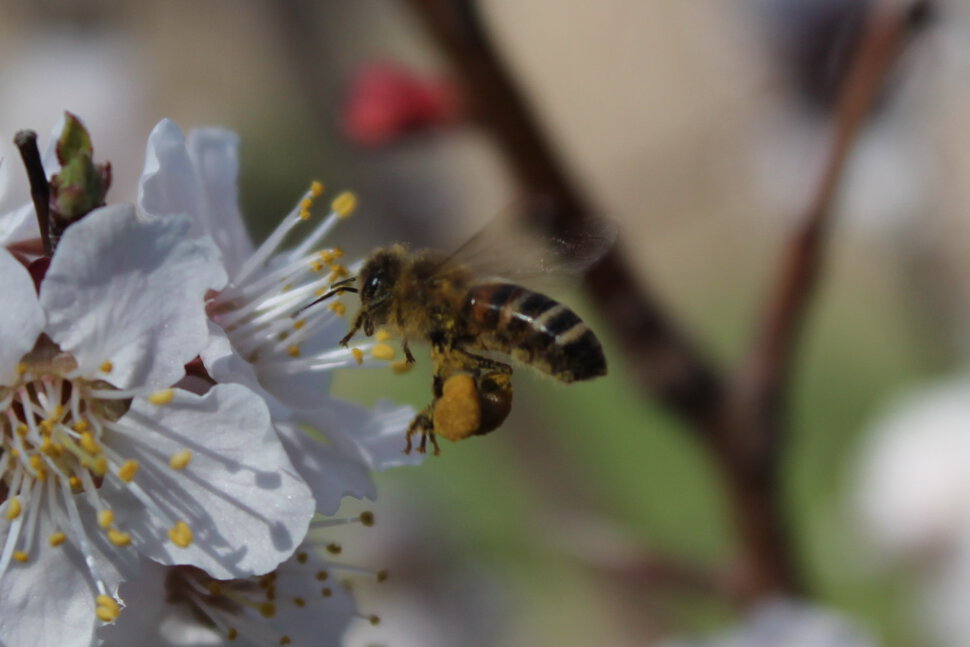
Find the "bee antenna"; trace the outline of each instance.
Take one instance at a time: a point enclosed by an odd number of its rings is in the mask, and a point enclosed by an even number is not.
[[[356,280],[356,276],[351,278],[345,279],[333,284],[327,292],[318,298],[306,305],[302,307],[291,315],[291,318],[296,318],[300,313],[317,304],[334,296],[345,292],[354,293],[358,293],[358,289],[350,285]]]

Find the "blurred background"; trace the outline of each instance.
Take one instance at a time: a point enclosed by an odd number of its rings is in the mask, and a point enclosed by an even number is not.
[[[815,642],[744,637],[749,617],[722,593],[738,539],[720,475],[692,432],[637,388],[609,323],[578,287],[557,295],[576,309],[605,340],[611,375],[569,388],[523,369],[516,372],[516,405],[508,423],[493,435],[449,446],[424,464],[379,475],[380,502],[346,509],[375,509],[377,527],[346,531],[346,561],[391,572],[388,582],[354,581],[364,612],[382,616],[378,627],[361,621],[347,637],[349,647],[579,645],[717,644],[711,636],[743,636],[736,645],[970,645],[970,627],[960,604],[970,593],[970,454],[970,386],[963,389],[970,327],[970,4],[936,2],[902,55],[856,148],[839,198],[820,291],[810,313],[793,380],[790,444],[784,458],[782,498],[806,595],[792,604],[827,611],[821,624],[850,625],[868,639],[821,631]],[[16,129],[33,128],[45,137],[65,108],[81,116],[91,132],[98,158],[114,164],[113,201],[134,199],[148,130],[164,116],[183,126],[224,125],[242,137],[241,199],[255,239],[264,236],[313,179],[358,193],[361,208],[338,234],[338,243],[358,255],[394,240],[445,247],[455,244],[517,199],[522,190],[467,100],[412,2],[396,1],[103,2],[10,1],[0,6],[0,185],[27,186],[10,142]],[[621,253],[705,352],[728,365],[746,349],[788,233],[810,199],[823,164],[834,97],[871,2],[864,0],[734,0],[702,3],[673,0],[479,0],[482,23],[576,188],[620,230]],[[358,371],[339,376],[340,393],[368,404],[383,396],[422,407],[429,400],[430,364],[420,353],[418,367],[406,376]],[[936,388],[952,395],[940,405]]]

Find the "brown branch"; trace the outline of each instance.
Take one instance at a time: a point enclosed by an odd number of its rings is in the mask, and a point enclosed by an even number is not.
[[[553,232],[569,229],[592,215],[593,211],[575,181],[570,177],[483,30],[475,2],[463,0],[408,0],[452,65],[478,120],[487,129],[525,191],[551,206],[551,214],[533,214]],[[616,248],[586,273],[587,287],[622,347],[637,380],[644,389],[660,397],[667,406],[688,420],[697,423],[720,398],[721,384],[715,371],[671,319],[659,301],[642,281],[637,279]]]
[[[786,523],[779,478],[784,446],[785,410],[794,350],[820,274],[833,202],[851,147],[885,84],[886,78],[908,35],[930,7],[930,1],[916,1],[905,11],[876,5],[839,94],[829,158],[813,199],[783,254],[779,275],[747,360],[738,367],[727,384],[669,317],[658,301],[634,275],[616,250],[587,274],[588,287],[621,345],[642,387],[691,424],[705,439],[721,472],[738,528],[741,553],[733,584],[733,597],[744,601],[775,593],[803,592]],[[452,65],[482,125],[490,132],[506,160],[527,191],[546,198],[554,205],[550,227],[567,229],[593,212],[577,185],[569,176],[484,32],[472,0],[408,0]]]
[[[838,98],[827,160],[812,199],[782,253],[780,267],[747,359],[734,374],[714,437],[714,448],[727,481],[742,540],[741,594],[755,597],[771,590],[798,592],[803,588],[788,540],[780,474],[786,440],[789,389],[796,349],[807,313],[820,278],[835,199],[853,145],[885,86],[890,70],[914,28],[920,25],[929,3],[919,1],[904,9],[877,2],[872,10]]]

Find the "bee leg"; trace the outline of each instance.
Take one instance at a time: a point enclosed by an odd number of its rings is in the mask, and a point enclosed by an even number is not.
[[[367,319],[365,311],[362,309],[356,316],[348,332],[339,342],[340,345],[346,347],[349,341],[363,325],[365,326]]]
[[[406,434],[406,446],[403,453],[410,454],[412,450],[412,436],[420,434],[421,438],[418,448],[418,453],[425,453],[425,449],[428,435],[433,435],[433,423],[430,415],[433,410],[431,404],[413,419],[408,428]],[[438,444],[434,443],[436,448]]]
[[[483,369],[488,372],[498,373],[511,375],[513,371],[511,366],[502,362],[468,352],[462,349],[457,348],[453,351],[462,355],[467,366],[474,369]]]
[[[408,340],[406,338],[403,342],[403,351],[405,355],[406,364],[410,365],[414,364],[416,360],[411,351],[408,344]]]

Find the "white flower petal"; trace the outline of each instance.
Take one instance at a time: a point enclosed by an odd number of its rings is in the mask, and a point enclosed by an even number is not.
[[[317,510],[320,514],[330,515],[336,512],[345,496],[376,500],[376,490],[369,474],[369,469],[361,455],[352,448],[340,447],[322,442],[297,426],[279,423],[276,427],[282,442],[296,469],[310,487],[316,502]]]
[[[115,366],[107,379],[118,388],[169,386],[184,374],[184,364],[196,357],[207,339],[208,329],[203,299],[207,290],[220,288],[227,280],[214,245],[207,239],[186,239],[190,221],[181,215],[144,222],[136,219],[132,206],[120,205],[96,210],[66,230],[42,285],[41,302],[49,316],[47,332],[65,350],[71,352],[78,361],[81,374],[94,376],[106,360]]]
[[[0,308],[0,384],[11,384],[17,375],[19,361],[25,353],[32,349],[44,325],[44,314],[38,300],[33,280],[27,270],[5,250],[0,249],[0,283],[3,287],[4,308]]]
[[[296,412],[299,418],[323,432],[333,443],[349,452],[351,447],[356,448],[356,452],[371,471],[380,471],[394,467],[421,464],[424,456],[414,451],[410,455],[402,453],[406,442],[406,431],[415,414],[414,408],[398,405],[382,399],[371,409],[355,403],[328,396],[321,396],[317,410]]]
[[[82,557],[69,542],[55,548],[47,544],[47,538],[54,529],[42,515],[33,545],[28,551],[30,558],[26,563],[13,563],[4,574],[0,586],[0,644],[25,647],[71,646],[86,647],[90,644],[96,621],[95,602],[96,592]]]
[[[198,647],[224,644],[224,637],[209,626],[201,624],[191,605],[182,603],[171,604],[167,598],[166,581],[170,568],[146,559],[141,566],[141,573],[137,579],[122,584],[119,593],[126,605],[118,620],[112,624],[98,628],[97,635],[103,642],[103,647],[127,647],[138,644],[146,644],[152,647]]]
[[[8,246],[18,242],[38,238],[39,232],[34,208],[32,204],[27,204],[18,207],[0,216],[0,247]]]
[[[102,492],[103,499],[112,499],[121,526],[134,535],[140,552],[164,564],[190,564],[203,569],[216,578],[236,578],[269,571],[292,554],[303,538],[315,508],[310,491],[291,464],[271,425],[268,411],[261,399],[244,387],[236,385],[216,385],[204,397],[179,391],[168,405],[156,406],[137,399],[121,422],[138,427],[135,434],[113,433],[107,443],[121,455],[140,460],[142,466],[135,480],[174,519],[185,521],[193,533],[193,542],[184,549],[167,540],[168,525],[113,481],[106,481],[103,489],[114,488],[115,492]],[[169,468],[167,458],[186,449],[192,452],[191,462],[181,471]]]
[[[193,235],[202,233],[198,223],[200,219],[200,189],[194,168],[187,151],[184,136],[180,128],[172,120],[164,119],[152,129],[147,143],[145,164],[138,190],[138,206],[147,215],[160,217],[175,214],[186,214],[193,220]]]
[[[188,150],[201,183],[203,228],[215,241],[223,253],[228,273],[232,277],[254,250],[238,206],[238,190],[237,183],[239,164],[238,155],[239,137],[231,131],[215,128],[191,130],[188,137]]]

